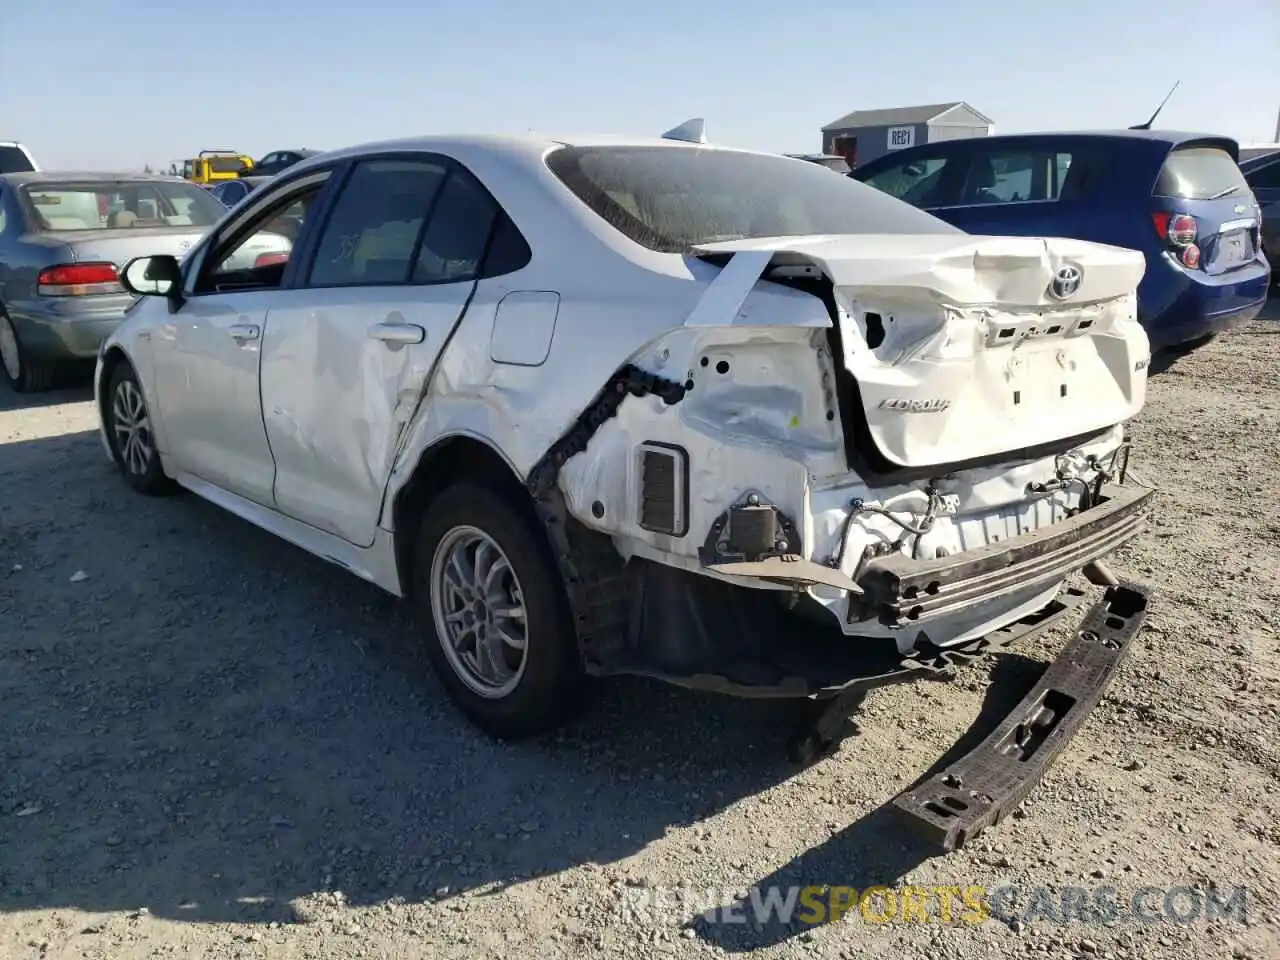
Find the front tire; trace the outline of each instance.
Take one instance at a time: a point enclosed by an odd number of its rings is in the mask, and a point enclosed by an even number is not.
[[[0,369],[10,387],[17,393],[30,393],[47,391],[53,385],[56,368],[52,363],[33,360],[22,347],[10,318],[0,309]]]
[[[104,423],[115,462],[127,483],[140,494],[155,496],[173,492],[174,484],[164,473],[156,446],[149,412],[141,385],[133,368],[126,362],[120,362],[112,372],[109,382],[104,414]]]
[[[415,555],[414,593],[429,658],[453,702],[476,724],[494,737],[515,739],[542,733],[559,726],[585,706],[585,682],[566,597],[553,560],[529,521],[496,491],[469,483],[446,488],[431,504],[423,521]]]

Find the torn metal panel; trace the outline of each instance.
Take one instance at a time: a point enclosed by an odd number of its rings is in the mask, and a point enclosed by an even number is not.
[[[846,439],[862,429],[873,446],[869,452],[888,466],[922,468],[976,460],[1061,439],[1085,436],[1131,418],[1144,404],[1149,342],[1136,317],[1136,287],[1146,267],[1142,254],[1074,240],[939,234],[927,238],[887,235],[763,238],[701,245],[695,251],[714,260],[728,258],[724,294],[705,297],[731,323],[729,290],[740,293],[753,273],[778,283],[829,284],[835,323],[831,345],[844,377],[838,394]],[[1077,288],[1065,297],[1055,294],[1055,278],[1062,269],[1074,271]]]

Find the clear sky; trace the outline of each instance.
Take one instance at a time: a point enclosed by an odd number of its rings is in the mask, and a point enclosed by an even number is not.
[[[234,149],[256,156],[283,147],[333,148],[385,137],[451,132],[608,132],[656,134],[691,116],[705,116],[710,140],[785,153],[819,150],[821,126],[852,110],[965,100],[996,121],[995,132],[1131,125],[1145,120],[1176,79],[1182,80],[1159,125],[1224,133],[1246,141],[1271,141],[1280,108],[1280,0],[898,0],[735,0],[664,0],[577,2],[540,0],[0,0],[0,139],[20,139],[45,167],[155,168],[205,149]]]

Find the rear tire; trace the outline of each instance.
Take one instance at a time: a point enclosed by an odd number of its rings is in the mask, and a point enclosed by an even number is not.
[[[145,495],[156,496],[172,493],[176,485],[164,474],[151,425],[151,418],[140,383],[134,370],[127,362],[121,362],[113,369],[109,382],[103,416],[104,424],[114,459],[126,482],[136,491]]]
[[[587,691],[568,602],[554,562],[530,521],[500,495],[485,487],[461,482],[446,489],[429,505],[420,530],[414,562],[414,602],[421,621],[427,655],[454,703],[478,726],[496,738],[517,739],[542,733],[559,726],[585,708]]]
[[[55,364],[32,359],[19,342],[15,328],[7,315],[0,309],[0,369],[10,387],[17,393],[31,393],[47,391],[53,386],[56,369]]]

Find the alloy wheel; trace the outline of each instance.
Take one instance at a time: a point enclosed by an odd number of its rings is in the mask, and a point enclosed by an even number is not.
[[[112,404],[112,423],[118,454],[125,469],[134,476],[143,476],[149,468],[154,450],[150,421],[140,389],[134,381],[126,379],[119,382],[115,391]]]
[[[508,696],[519,684],[527,664],[528,628],[522,588],[510,561],[499,545],[485,532],[473,526],[458,526],[450,530],[439,542],[433,556],[430,577],[430,600],[436,635],[455,674],[474,692],[491,700]]]

